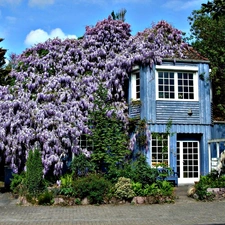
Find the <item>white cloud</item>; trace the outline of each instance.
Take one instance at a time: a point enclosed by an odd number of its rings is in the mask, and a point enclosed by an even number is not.
[[[55,0],[29,0],[29,5],[32,6],[42,6],[54,4]]]
[[[52,39],[57,37],[61,39],[72,38],[77,39],[77,36],[75,35],[67,35],[59,28],[55,28],[57,29],[53,29],[49,34],[45,31],[41,29],[33,30],[26,36],[25,43],[28,46],[32,46],[32,45],[44,42],[49,39]]]
[[[164,4],[163,5],[164,7],[175,10],[183,10],[191,8],[200,8],[202,3],[207,2],[203,0],[189,0],[184,2],[183,0],[170,0],[168,1]]]

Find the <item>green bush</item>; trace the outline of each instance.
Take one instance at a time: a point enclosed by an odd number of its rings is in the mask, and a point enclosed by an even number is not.
[[[161,181],[157,181],[157,184],[160,190],[160,194],[163,196],[171,196],[173,193],[174,188],[172,187],[171,183],[165,180]]]
[[[38,197],[38,204],[41,205],[52,205],[54,203],[53,198],[53,193],[48,191],[47,189],[45,192],[41,193]]]
[[[26,170],[26,175],[25,179],[27,188],[29,194],[33,196],[37,196],[40,193],[45,189],[45,183],[43,177],[43,167],[41,158],[41,154],[38,149],[33,150],[35,151],[31,150],[29,151],[28,158],[26,163],[26,167],[27,171]]]
[[[75,196],[76,194],[75,190],[74,192],[73,184],[74,180],[73,182],[73,175],[71,174],[64,174],[60,179],[61,182],[59,194],[67,196]]]
[[[60,179],[61,183],[61,187],[72,187],[72,186],[73,181],[72,174],[64,174]]]
[[[99,204],[103,203],[104,199],[107,195],[108,191],[110,190],[111,184],[111,183],[102,176],[97,174],[89,174],[88,176],[84,177],[77,178],[74,182],[73,186],[74,190],[76,193],[76,197],[82,199],[84,199],[86,196],[91,204]]]
[[[77,194],[74,189],[73,187],[64,187],[60,188],[59,194],[64,195],[69,197],[70,196],[76,196]]]
[[[132,189],[134,192],[136,196],[144,196],[144,193],[142,184],[139,182],[134,183],[136,182],[132,182]]]
[[[13,174],[13,178],[11,180],[10,186],[10,190],[15,194],[23,195],[26,191],[25,180],[25,172],[23,172],[19,174]]]
[[[154,168],[151,168],[148,163],[147,164],[146,158],[144,155],[140,155],[137,160],[134,164],[133,168],[135,172],[133,178],[130,178],[135,182],[139,182],[144,186],[147,184],[151,184],[155,182],[158,175],[158,170]]]
[[[158,175],[159,174],[157,169],[153,168],[151,168],[147,162],[146,158],[143,154],[139,153],[135,161],[127,162],[123,164],[121,164],[117,167],[113,166],[109,168],[109,170],[106,175],[107,179],[108,179],[113,182],[111,183],[115,183],[118,181],[119,177],[123,177],[130,178],[134,183],[138,182],[142,184],[143,187],[147,184],[151,184],[155,182]]]
[[[94,164],[90,161],[91,160],[84,155],[85,154],[80,153],[79,155],[75,155],[72,161],[71,166],[72,173],[74,177],[78,177],[85,176],[89,173],[93,172],[94,170]]]
[[[173,189],[172,184],[165,180],[163,181],[158,181],[149,185],[145,185],[144,189],[143,190],[143,195],[146,196],[162,196],[166,197],[167,196],[172,197],[174,188]]]
[[[145,185],[143,192],[145,197],[146,196],[156,196],[160,194],[160,190],[156,182],[154,183],[153,183],[149,185],[147,185],[149,184]]]
[[[213,173],[211,173],[205,176],[201,176],[199,182],[198,181],[195,185],[195,188],[198,200],[212,200],[214,198],[214,194],[212,193],[207,192],[207,188],[221,187],[220,185],[225,185],[225,181],[224,183],[223,178],[217,177],[214,176]],[[221,186],[223,187],[225,186]]]
[[[123,177],[121,177],[117,180],[119,181],[115,184],[115,197],[121,200],[130,200],[135,196],[135,192],[132,190],[132,186],[131,179]]]

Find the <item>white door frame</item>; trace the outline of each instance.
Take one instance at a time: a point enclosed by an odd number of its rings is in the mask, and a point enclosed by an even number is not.
[[[180,166],[180,171],[178,181],[179,184],[192,184],[196,181],[199,181],[200,177],[200,145],[199,141],[185,140],[180,140],[176,142],[178,143],[178,142],[180,143],[179,152],[179,160],[177,161],[177,165]],[[197,164],[193,164],[196,159],[194,160],[193,161],[194,154],[192,154],[192,157],[188,157],[190,156],[189,152],[187,152],[186,157],[186,159],[184,159],[184,145],[182,145],[186,142],[187,143],[197,143],[197,160]],[[188,177],[190,175],[186,175],[187,177],[184,177],[184,172],[185,160],[186,162],[188,167],[192,167],[193,169],[193,177]],[[196,173],[199,175],[194,177],[194,173]],[[192,164],[192,165],[188,165],[189,163],[190,161]],[[196,169],[196,165],[197,167],[197,172]],[[196,158],[196,154],[195,152],[195,156]],[[189,150],[188,146],[187,149]],[[187,172],[189,172],[188,170]]]

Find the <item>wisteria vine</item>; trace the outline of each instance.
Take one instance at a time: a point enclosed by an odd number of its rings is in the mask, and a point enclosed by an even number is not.
[[[90,130],[87,125],[88,113],[94,106],[94,95],[100,83],[108,90],[108,97],[112,100],[118,119],[127,124],[127,105],[125,99],[124,83],[132,69],[133,65],[147,65],[151,66],[155,63],[160,63],[164,57],[183,57],[182,52],[185,45],[182,41],[181,32],[164,21],[158,23],[134,36],[131,35],[130,25],[119,20],[114,20],[110,17],[99,22],[93,27],[87,27],[83,39],[67,39],[63,41],[57,38],[38,44],[31,48],[27,49],[17,57],[17,63],[11,74],[15,79],[15,84],[11,86],[0,86],[0,150],[4,154],[6,163],[10,165],[15,172],[23,169],[29,151],[38,145],[41,150],[45,174],[53,167],[55,176],[61,173],[63,166],[60,156],[69,152],[75,153],[85,151],[79,145],[79,139],[82,134],[89,134]],[[134,138],[133,142],[129,145],[132,150],[134,143]]]

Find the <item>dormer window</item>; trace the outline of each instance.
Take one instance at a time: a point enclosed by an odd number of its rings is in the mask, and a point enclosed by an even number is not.
[[[156,79],[157,100],[174,100],[197,101],[198,99],[198,81],[197,72],[198,68],[196,67],[192,67],[172,66],[157,66]]]

